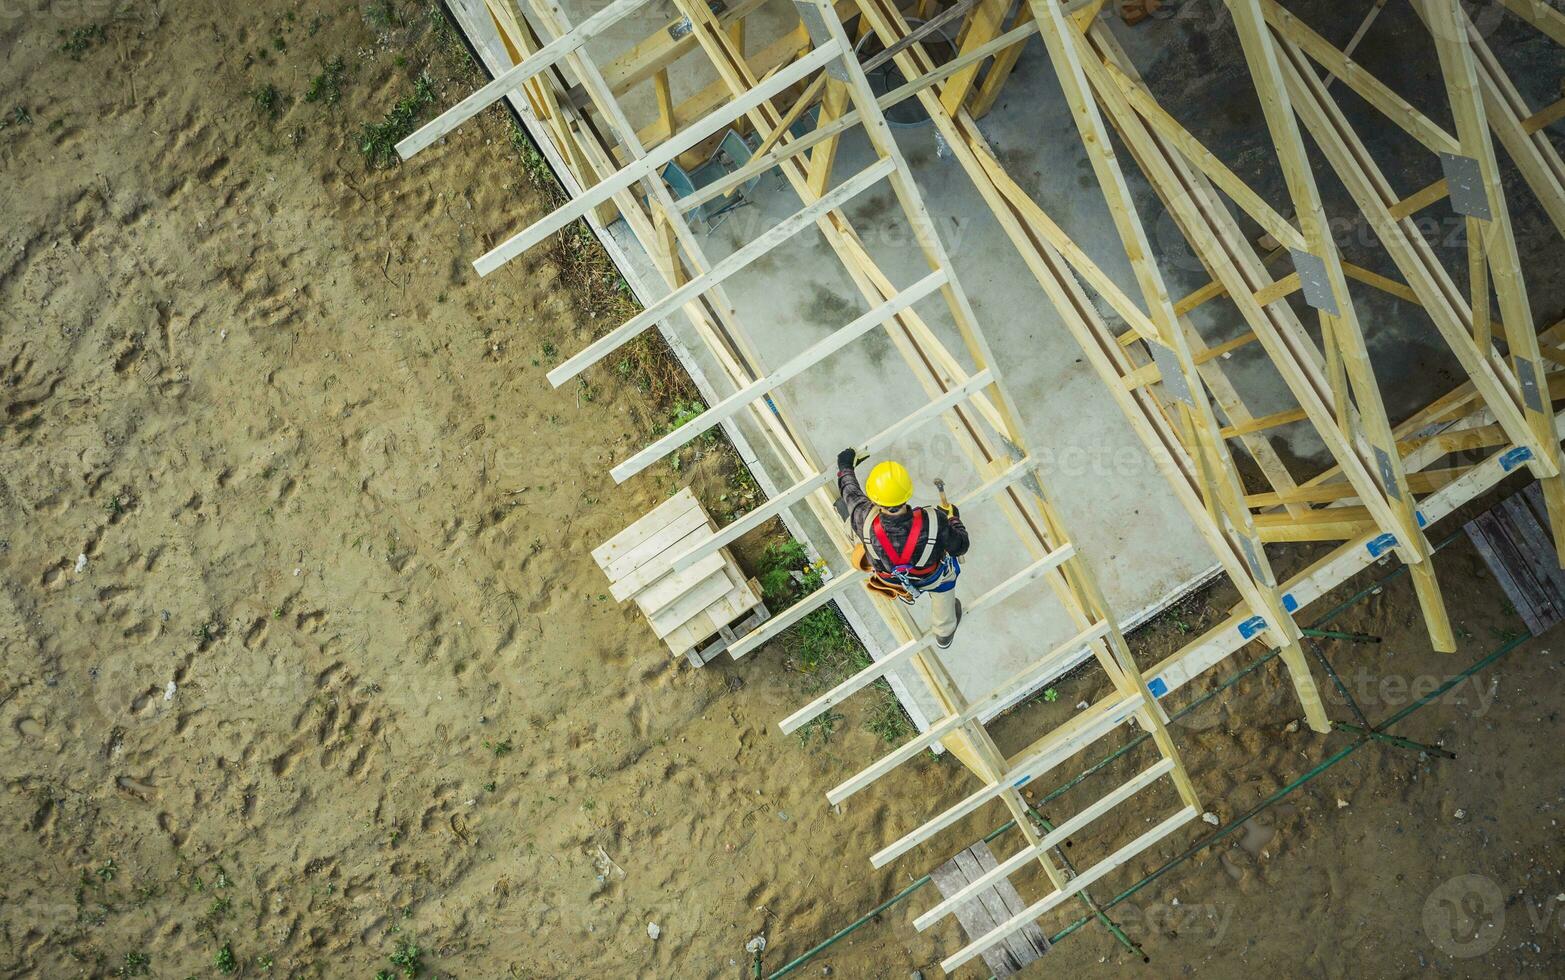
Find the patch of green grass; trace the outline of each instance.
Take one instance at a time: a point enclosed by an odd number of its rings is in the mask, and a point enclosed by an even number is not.
[[[397,164],[401,161],[395,149],[396,144],[413,132],[422,111],[435,101],[433,83],[426,73],[415,81],[413,92],[397,102],[380,123],[366,123],[361,128],[359,146],[367,164],[372,168],[386,168]]]
[[[115,860],[111,858],[107,863],[99,867],[94,874],[103,882],[107,883],[113,881],[117,874],[118,870]]]
[[[840,613],[833,606],[825,606],[810,613],[784,634],[782,641],[797,658],[800,669],[807,673],[820,673],[823,679],[831,679],[868,664],[868,657]],[[820,569],[809,562],[803,545],[791,539],[770,544],[762,556],[757,580],[767,601],[776,606],[786,606],[817,590],[824,584]]]
[[[323,64],[322,71],[313,77],[304,96],[304,101],[308,103],[321,103],[328,106],[334,106],[340,101],[347,70],[346,62],[340,55]]]
[[[887,682],[882,679],[874,683],[875,699],[864,721],[864,727],[887,743],[896,744],[901,743],[913,733],[914,727],[906,712]]]
[[[668,430],[673,431],[693,421],[706,411],[706,406],[699,400],[690,399],[676,401],[673,407],[672,416],[668,425]]]
[[[106,35],[104,27],[98,24],[92,24],[66,31],[62,29],[58,34],[62,38],[61,51],[79,62],[85,54],[95,46],[104,42]]]
[[[4,118],[0,118],[0,130],[16,126],[30,125],[33,121],[29,110],[24,105],[17,105]]]
[[[217,951],[214,958],[215,965],[219,972],[225,974],[232,974],[237,968],[237,961],[230,944],[225,942]]]
[[[510,754],[513,750],[512,738],[508,737],[501,741],[492,741],[488,739],[483,740],[484,746],[492,752],[498,758]]]
[[[151,959],[149,955],[144,952],[132,952],[125,954],[123,965],[116,972],[115,976],[128,977],[149,976]]]
[[[403,26],[404,21],[398,5],[394,0],[377,0],[366,5],[364,16],[367,23],[377,31],[384,32]]]
[[[399,941],[390,958],[393,965],[399,968],[400,975],[408,980],[419,977],[423,972],[422,951],[418,944],[406,939]]]
[[[764,598],[769,601],[790,599],[796,591],[793,572],[807,564],[807,555],[803,545],[792,539],[769,544],[762,558],[762,570],[758,578]]]
[[[287,104],[287,96],[274,84],[268,83],[255,89],[251,93],[251,97],[257,112],[271,122],[279,118]]]
[[[513,123],[510,135],[510,144],[521,159],[523,173],[533,186],[551,191],[558,195],[559,184],[548,162],[530,136],[525,130]]]

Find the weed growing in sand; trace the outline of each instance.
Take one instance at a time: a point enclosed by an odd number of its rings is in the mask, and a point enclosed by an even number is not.
[[[214,959],[215,965],[219,972],[225,974],[233,973],[237,968],[237,961],[230,944],[226,942],[217,950]]]
[[[484,746],[494,754],[496,758],[500,758],[510,754],[513,750],[512,738],[508,737],[501,741],[494,741],[487,739],[483,739]]]
[[[99,867],[94,874],[104,883],[112,882],[116,876],[118,871],[115,860],[111,858],[107,863]]]
[[[286,96],[273,84],[269,83],[253,90],[251,94],[253,103],[257,111],[270,122],[274,121],[279,118],[287,102]]]
[[[362,126],[360,134],[360,150],[370,168],[386,168],[401,162],[395,148],[396,144],[414,131],[415,125],[422,111],[435,101],[433,82],[425,73],[415,81],[414,91],[396,103],[380,123],[367,123]]]
[[[875,699],[864,722],[864,727],[887,743],[898,744],[914,732],[913,726],[903,707],[886,681],[882,679],[874,683]]]
[[[16,105],[10,113],[0,120],[0,130],[16,126],[30,125],[33,121],[30,111],[24,105]]]
[[[308,103],[322,103],[328,106],[334,106],[340,101],[347,70],[346,62],[340,55],[323,64],[322,71],[312,78],[303,100]]]
[[[150,976],[150,956],[144,952],[132,952],[125,954],[123,965],[116,972],[115,976],[126,977]]]
[[[89,50],[107,39],[103,25],[92,24],[66,31],[62,29],[58,34],[62,38],[61,51],[79,62]]]
[[[398,941],[396,948],[390,957],[392,964],[399,968],[401,976],[409,980],[419,977],[422,973],[423,968],[421,948],[415,943],[409,940],[404,939]]]
[[[867,656],[840,613],[831,605],[810,612],[795,626],[782,635],[789,652],[796,656],[799,668],[804,672],[818,674],[821,683],[828,683],[868,664]],[[763,595],[769,603],[787,605],[819,589],[824,583],[820,567],[809,563],[806,551],[800,542],[789,540],[769,545],[762,557],[758,579]]]
[[[821,744],[828,742],[835,731],[837,723],[843,719],[843,715],[831,711],[827,711],[801,726],[795,733],[801,744],[807,747],[817,741]]]
[[[404,21],[397,4],[391,0],[378,0],[366,6],[364,16],[366,21],[370,26],[378,31],[384,32],[403,26]]]
[[[672,417],[668,426],[668,431],[673,431],[693,421],[706,411],[706,407],[700,400],[691,399],[676,401],[673,406]]]
[[[537,187],[557,193],[559,185],[549,164],[528,133],[513,122],[510,135],[510,143],[521,159],[523,172],[530,183]]]

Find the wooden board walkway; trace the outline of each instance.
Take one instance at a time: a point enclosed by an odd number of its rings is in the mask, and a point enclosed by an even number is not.
[[[978,939],[1026,910],[1027,906],[1008,877],[1000,877],[992,888],[983,890],[954,911],[969,939]],[[1012,977],[1024,967],[1049,951],[1050,943],[1039,926],[1031,923],[983,952],[983,959],[995,978]],[[950,897],[998,865],[985,842],[979,841],[930,873],[943,897]]]
[[[1547,628],[1565,617],[1565,573],[1556,559],[1541,487],[1534,482],[1466,524],[1466,531],[1533,635],[1541,635]]]

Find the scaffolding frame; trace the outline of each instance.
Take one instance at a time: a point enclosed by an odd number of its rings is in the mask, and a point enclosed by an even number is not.
[[[1338,49],[1274,0],[1225,0],[1289,195],[1284,206],[1270,204],[1166,111],[1099,17],[1104,0],[965,0],[940,11],[931,0],[794,0],[799,26],[747,54],[744,25],[765,0],[716,5],[673,0],[681,17],[600,66],[586,53],[590,41],[648,1],[619,0],[573,27],[559,3],[535,0],[527,18],[507,0],[449,0],[465,32],[499,35],[513,64],[397,147],[408,159],[495,101],[509,97],[571,191],[569,202],[476,259],[484,276],[575,221],[625,220],[668,291],[548,374],[562,385],[644,330],[683,316],[725,374],[702,416],[619,463],[611,472],[622,482],[716,425],[737,437],[739,417],[758,427],[794,481],[704,543],[674,557],[660,574],[675,574],[795,506],[809,507],[845,562],[852,540],[831,509],[834,472],[820,461],[779,387],[882,326],[928,399],[923,407],[861,441],[862,455],[881,453],[918,426],[940,419],[963,449],[982,483],[962,504],[995,503],[1033,559],[969,608],[976,616],[1036,581],[1046,581],[1081,631],[981,697],[965,698],[908,611],[885,599],[874,607],[900,646],[780,722],[791,732],[877,679],[911,666],[943,712],[919,734],[827,793],[836,805],[932,745],[945,746],[979,778],[982,788],[875,854],[877,868],[912,850],[992,800],[1003,800],[1027,842],[983,881],[1039,863],[1054,889],[1025,912],[946,958],[953,970],[1165,838],[1202,811],[1159,701],[1255,640],[1277,649],[1311,729],[1331,730],[1294,614],[1350,576],[1391,554],[1407,564],[1434,649],[1455,649],[1425,529],[1521,467],[1542,482],[1557,549],[1565,537],[1565,475],[1554,408],[1565,323],[1536,331],[1493,143],[1498,139],[1559,232],[1565,235],[1565,166],[1542,129],[1565,115],[1565,100],[1532,112],[1456,0],[1417,0],[1455,125],[1449,133],[1351,58],[1385,1],[1376,0],[1346,49]],[[1120,407],[1241,598],[1226,620],[1148,670],[1136,664],[1085,560],[1065,532],[1025,443],[1013,400],[882,114],[888,106],[917,98]],[[1008,174],[977,128],[1034,33],[1042,39],[1134,272],[1138,296],[1127,294]],[[811,228],[822,236],[862,295],[868,311],[774,369],[763,364],[723,289],[724,280]],[[1388,416],[1349,282],[1386,292],[1423,309],[1464,370],[1465,383],[1396,425]],[[1134,718],[1152,736],[1162,759],[1055,829],[1040,834],[1018,789]],[[1009,757],[989,737],[983,718],[1083,661],[1094,658],[1115,692]],[[777,167],[803,207],[723,260],[710,262],[684,214]],[[1050,855],[1063,838],[1167,776],[1183,805],[1147,832],[1069,879]],[[1441,159],[1445,179],[1399,197],[1329,91],[1336,80]],[[929,275],[898,289],[877,266],[841,209],[855,195],[886,181],[929,264]],[[1114,133],[1210,274],[1209,284],[1177,300],[1168,291],[1109,133]],[[1308,131],[1406,281],[1349,264],[1336,251],[1302,133]],[[675,200],[658,173],[733,125],[752,129],[760,141],[751,161],[719,182]],[[1222,356],[1252,343],[1262,348],[1298,406],[1256,417],[1223,371]],[[1414,215],[1447,199],[1466,224],[1470,288],[1464,295],[1413,226]],[[1333,465],[1301,482],[1285,466],[1265,434],[1304,425],[1325,444]],[[849,567],[729,651],[742,657],[864,579]],[[846,25],[874,35],[907,82],[876,98]],[[1342,542],[1331,553],[1284,581],[1275,574],[1266,547],[1305,541]],[[1189,320],[1194,309],[1226,297],[1246,330],[1210,346]],[[672,101],[671,66],[699,50],[719,77],[682,103]],[[878,154],[872,166],[832,185],[837,144],[857,127]],[[1565,44],[1565,15],[1536,0],[1502,0],[1507,10]],[[939,295],[964,346],[948,351],[914,307]],[[653,86],[659,118],[635,129],[618,100],[644,82]],[[961,22],[955,58],[938,64],[925,45],[934,25]],[[1314,313],[1322,342],[1315,343],[1288,298],[1297,293]],[[1253,461],[1268,489],[1249,487],[1231,443]],[[1246,240],[1230,203],[1267,232],[1260,246]],[[1129,328],[1116,334],[1089,299],[1089,287]],[[925,929],[957,904],[953,898],[918,917]],[[1476,450],[1484,459],[1434,464]],[[817,103],[814,129],[795,131]]]

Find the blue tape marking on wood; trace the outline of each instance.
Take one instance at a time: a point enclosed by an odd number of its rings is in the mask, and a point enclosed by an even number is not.
[[[1240,623],[1238,627],[1241,636],[1245,639],[1249,639],[1261,632],[1266,628],[1266,622],[1263,617],[1256,615]]]
[[[1030,775],[1025,775],[1013,784],[1013,788],[1020,788],[1029,782],[1034,778]]]
[[[1504,453],[1500,458],[1500,465],[1503,472],[1509,472],[1522,463],[1531,459],[1533,454],[1529,447],[1522,446],[1513,448]]]
[[[1415,511],[1415,515],[1418,527],[1423,528],[1427,526],[1428,522],[1426,517],[1422,511]]]
[[[1298,610],[1299,604],[1296,598],[1290,593],[1285,593],[1282,597],[1282,604],[1285,610],[1290,613]]]
[[[1365,548],[1371,556],[1377,558],[1397,545],[1397,539],[1393,534],[1385,533],[1369,541]]]
[[[1153,696],[1160,698],[1166,694],[1169,689],[1167,684],[1162,677],[1157,677],[1148,683],[1148,689]]]

